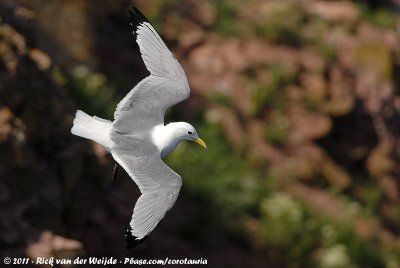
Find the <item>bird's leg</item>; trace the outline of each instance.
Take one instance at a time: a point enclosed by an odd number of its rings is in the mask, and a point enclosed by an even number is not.
[[[115,166],[114,167],[112,181],[115,181],[118,173],[118,169],[119,165],[116,161],[115,164]]]

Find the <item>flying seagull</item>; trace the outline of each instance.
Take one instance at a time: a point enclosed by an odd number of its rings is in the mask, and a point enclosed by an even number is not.
[[[178,196],[182,183],[182,178],[161,160],[174,150],[179,143],[184,140],[193,141],[206,148],[206,144],[200,139],[194,127],[187,122],[175,122],[164,125],[164,116],[167,109],[189,97],[190,90],[186,76],[182,67],[145,16],[133,6],[129,11],[129,19],[145,65],[150,75],[137,84],[122,100],[117,106],[113,122],[95,116],[91,117],[82,111],[78,110],[74,119],[71,133],[78,136],[92,140],[102,145],[112,156],[118,165],[122,167],[139,187],[141,194],[136,203],[127,233],[127,249],[132,248],[138,244],[153,231],[168,210],[172,208]],[[118,171],[114,169],[113,179]]]

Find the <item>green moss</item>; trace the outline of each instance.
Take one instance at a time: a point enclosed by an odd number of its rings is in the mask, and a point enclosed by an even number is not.
[[[303,11],[300,5],[296,3],[289,4],[284,2],[274,1],[270,4],[272,9],[269,13],[265,18],[254,25],[255,32],[257,36],[264,38],[270,41],[289,45],[298,46],[301,44],[301,31],[305,18]]]
[[[364,238],[360,237],[355,231],[353,226],[347,223],[336,223],[337,235],[336,244],[346,245],[346,250],[349,257],[352,263],[356,263],[360,267],[383,267],[383,259],[381,255],[381,247],[376,239],[371,239],[367,244]]]
[[[217,15],[216,21],[212,27],[213,31],[214,31],[224,36],[236,36],[240,35],[240,25],[237,19],[238,13],[238,9],[237,5],[235,1],[230,1],[230,2],[222,0],[215,1],[210,1],[210,3],[214,5],[216,9]]]
[[[307,18],[307,23],[303,23],[301,32],[304,46],[309,46],[316,49],[323,57],[326,63],[326,66],[330,66],[336,57],[336,50],[333,43],[326,42],[326,33],[329,32],[333,35],[339,34],[339,32],[344,35],[347,34],[345,29],[337,27],[338,28],[333,28],[328,22],[320,17],[317,16],[313,17]]]
[[[326,61],[326,65],[328,66],[332,64],[332,63],[336,58],[336,51],[335,47],[331,44],[325,43],[326,42],[321,42],[316,45]]]
[[[322,103],[321,102],[320,100],[317,100],[313,98],[308,97],[310,96],[305,95],[301,100],[301,103],[302,107],[303,107],[309,111],[318,111],[318,109]]]
[[[259,115],[265,109],[276,109],[281,110],[285,107],[287,103],[283,93],[284,88],[294,82],[296,78],[296,74],[291,70],[284,68],[279,65],[270,65],[266,70],[270,77],[270,82],[266,85],[255,85],[252,90],[252,98],[254,105],[254,114]]]
[[[381,188],[378,188],[373,184],[368,183],[368,184],[361,186],[357,192],[357,196],[364,207],[369,213],[374,214],[374,213],[378,208],[378,207],[383,195],[380,189]]]
[[[383,29],[390,30],[395,30],[396,28],[396,16],[393,11],[383,8],[378,8],[374,9],[370,7],[363,3],[359,5],[362,12],[363,19]]]
[[[56,67],[53,71],[53,77],[56,82],[68,89],[69,93],[77,104],[77,108],[83,110],[91,115],[96,115],[108,119],[112,119],[116,106],[116,102],[114,99],[114,89],[108,84],[105,76],[99,73],[95,73],[85,66],[79,65],[68,71],[62,71]]]
[[[264,199],[261,203],[261,223],[259,231],[261,236],[273,246],[279,248],[288,248],[294,243],[298,236],[302,231],[304,220],[304,212],[299,204],[287,195],[280,193],[276,193]]]
[[[232,101],[230,96],[219,92],[217,91],[213,91],[215,92],[207,97],[208,102],[217,104],[222,105],[228,107],[232,107]]]
[[[392,77],[393,67],[393,63],[392,54],[389,48],[383,44],[379,42],[364,42],[366,43],[359,44],[355,51],[354,59],[359,68],[366,68],[375,71],[380,78],[386,80],[390,80]]]
[[[265,128],[265,136],[267,140],[271,143],[275,145],[283,145],[287,139],[289,131],[289,126],[288,121],[284,114],[282,112],[278,111],[274,111],[270,116]]]

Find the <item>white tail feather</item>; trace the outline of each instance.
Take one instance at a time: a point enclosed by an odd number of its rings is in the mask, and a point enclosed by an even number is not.
[[[92,140],[104,146],[109,151],[112,145],[112,142],[110,138],[110,133],[112,125],[112,122],[107,120],[96,117],[96,116],[92,117],[82,111],[78,110],[76,113],[75,118],[73,122],[73,126],[71,130],[71,134]]]

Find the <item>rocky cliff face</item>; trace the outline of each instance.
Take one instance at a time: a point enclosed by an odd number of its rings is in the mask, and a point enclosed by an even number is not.
[[[22,256],[26,254],[28,245],[39,240],[39,236],[47,230],[83,241],[82,236],[92,237],[93,243],[84,246],[79,243],[69,244],[69,240],[56,239],[56,245],[52,245],[53,236],[45,233],[47,238],[38,251],[27,251],[33,254],[40,252],[53,255],[53,250],[59,253],[66,249],[78,252],[84,250],[90,252],[100,243],[94,241],[105,239],[107,231],[96,234],[97,227],[104,217],[123,217],[121,210],[129,214],[129,207],[115,208],[112,190],[108,188],[107,179],[103,174],[111,174],[111,167],[107,165],[104,154],[91,145],[74,137],[69,133],[75,109],[67,92],[54,82],[50,70],[51,58],[33,45],[28,34],[17,31],[9,22],[2,20],[0,27],[1,59],[0,81],[1,153],[1,234],[2,256]],[[15,15],[15,20],[20,22],[29,31],[26,18]],[[113,216],[108,214],[107,206],[113,207]],[[115,237],[123,243],[123,237],[119,234]],[[91,225],[90,230],[81,227]],[[122,223],[126,219],[113,221]],[[121,225],[121,231],[125,228]]]

